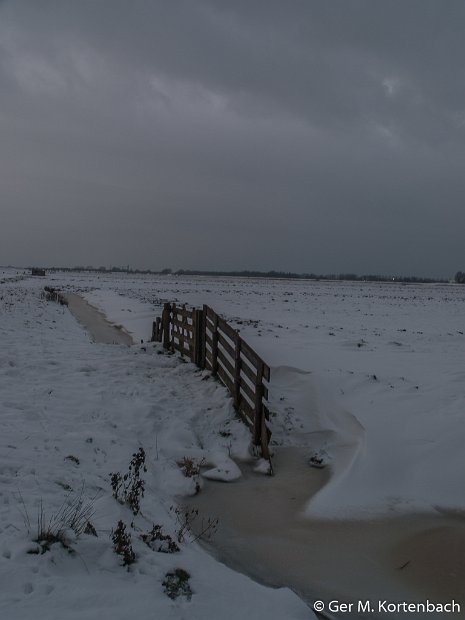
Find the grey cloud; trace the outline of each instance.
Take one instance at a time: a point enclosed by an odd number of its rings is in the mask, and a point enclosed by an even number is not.
[[[465,8],[462,2],[403,1],[223,1],[208,0],[161,2],[13,0],[0,3],[0,171],[1,194],[0,263],[89,263],[163,267],[170,255],[172,267],[288,269],[298,271],[368,271],[449,275],[464,266],[460,231],[465,222],[462,200],[464,188],[465,77],[463,73]]]

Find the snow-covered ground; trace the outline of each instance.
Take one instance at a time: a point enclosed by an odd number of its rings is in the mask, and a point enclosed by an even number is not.
[[[272,407],[277,414],[273,421],[273,440],[279,445],[307,445],[312,450],[326,452],[333,474],[330,482],[308,503],[308,515],[337,518],[449,509],[464,509],[463,476],[465,469],[465,371],[463,354],[465,342],[465,288],[459,285],[406,285],[395,283],[316,282],[254,279],[66,273],[53,275],[57,285],[82,290],[89,301],[103,309],[114,323],[123,324],[138,339],[149,338],[153,315],[158,315],[165,300],[200,306],[206,303],[223,313],[272,367]]]
[[[5,270],[0,279],[0,414],[2,425],[0,448],[0,616],[14,620],[36,618],[38,608],[45,618],[124,618],[137,612],[141,618],[301,618],[314,618],[309,608],[288,589],[267,589],[221,565],[187,538],[178,553],[166,554],[151,550],[139,537],[157,523],[175,539],[179,526],[171,506],[182,504],[183,495],[195,493],[196,479],[185,477],[179,465],[185,457],[204,462],[204,472],[214,478],[231,479],[240,474],[234,462],[248,457],[249,432],[236,420],[225,388],[176,357],[162,354],[161,347],[149,343],[152,319],[160,313],[164,300],[199,306],[206,302],[224,315],[272,367],[271,397],[273,445],[296,446],[325,455],[331,476],[316,495],[308,498],[306,513],[311,517],[351,518],[424,512],[464,512],[463,474],[465,470],[464,379],[465,288],[454,285],[415,285],[255,280],[70,273],[49,274],[46,278],[24,278],[21,270]],[[138,344],[131,347],[95,344],[65,308],[40,298],[45,284],[80,293],[130,333]],[[41,555],[37,542],[37,518],[42,512],[47,520],[58,514],[63,504],[81,496],[93,506],[92,522],[99,537],[64,532],[72,553],[57,544]],[[127,472],[130,459],[142,445],[146,454],[146,491],[137,517],[112,497],[110,472]],[[125,522],[138,560],[128,572],[114,552],[110,536],[120,519]],[[193,595],[172,600],[164,593],[165,574],[178,568],[188,571]],[[199,519],[215,518],[215,514],[200,514]]]
[[[11,282],[18,281],[26,277],[26,271],[22,269],[18,269],[13,267],[0,267],[0,285],[7,282]]]
[[[266,588],[220,564],[201,549],[187,532],[177,554],[153,551],[140,538],[156,524],[176,541],[179,527],[173,507],[182,503],[182,494],[193,494],[198,480],[184,476],[179,464],[185,457],[202,460],[213,476],[227,478],[237,472],[232,458],[245,458],[249,440],[248,432],[235,418],[225,388],[174,356],[162,354],[160,345],[121,346],[94,344],[66,308],[40,298],[44,284],[101,289],[101,306],[107,300],[110,317],[142,338],[141,325],[150,318],[146,307],[157,296],[169,296],[173,291],[159,292],[157,283],[131,279],[98,279],[94,276],[64,274],[59,276],[0,282],[0,583],[0,617],[9,620],[95,618],[125,619],[129,617],[204,620],[220,618],[313,619],[312,611],[291,590]],[[113,499],[110,473],[127,473],[130,459],[143,446],[147,471],[141,473],[146,485],[140,512],[135,517],[129,508]],[[136,561],[128,571],[114,550],[110,535],[121,519],[131,535]],[[63,516],[63,507],[70,503],[77,507],[80,497],[94,513],[88,517],[97,534],[74,534],[70,519]],[[192,594],[171,600],[164,591],[165,575],[178,569],[187,570]],[[40,516],[46,528],[67,527],[60,535],[65,545],[37,543]],[[137,321],[123,321],[117,313],[140,316]],[[114,291],[127,295],[115,305]],[[199,514],[198,519],[215,518],[209,514]]]

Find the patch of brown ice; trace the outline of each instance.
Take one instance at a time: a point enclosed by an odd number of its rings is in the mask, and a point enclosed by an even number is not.
[[[465,617],[465,576],[464,571],[465,523],[453,517],[441,514],[398,516],[359,521],[313,520],[303,515],[305,503],[329,480],[329,471],[310,468],[307,462],[308,453],[306,449],[282,448],[276,450],[274,462],[277,475],[269,477],[254,473],[251,464],[241,464],[243,477],[232,483],[205,481],[204,490],[186,502],[206,517],[218,517],[220,526],[212,541],[203,543],[221,561],[263,583],[276,587],[288,586],[311,604],[314,600],[352,602],[371,600],[376,608],[379,600],[420,602],[424,600],[449,601],[453,598],[462,603],[462,615],[454,613],[453,617]],[[353,613],[334,616],[349,618],[383,618],[386,613]],[[435,618],[443,615],[415,613],[416,618]]]
[[[108,344],[122,344],[130,346],[134,343],[132,337],[120,327],[110,323],[105,315],[99,310],[90,304],[83,298],[79,295],[74,293],[68,293],[65,295],[70,311],[74,316],[85,328],[89,333],[94,342]]]

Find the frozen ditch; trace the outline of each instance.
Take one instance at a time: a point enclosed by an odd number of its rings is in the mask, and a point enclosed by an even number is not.
[[[280,448],[275,451],[276,476],[268,477],[255,473],[249,464],[241,464],[243,477],[230,484],[207,481],[201,493],[190,500],[203,514],[213,515],[219,519],[220,526],[214,538],[204,544],[217,559],[267,585],[277,587],[287,586],[310,604],[316,600],[354,602],[359,600],[420,601],[428,599],[440,602],[452,600],[463,601],[465,597],[463,577],[465,570],[465,522],[456,515],[412,515],[348,521],[312,519],[304,515],[305,504],[311,496],[323,487],[330,477],[329,471],[310,468],[307,462],[308,450],[301,448]],[[365,615],[352,612],[350,618],[379,617],[374,613]],[[431,613],[423,615],[419,613],[416,617],[432,617]]]
[[[89,303],[79,295],[74,293],[67,293],[66,298],[68,302],[68,307],[77,320],[84,326],[91,336],[94,342],[105,344],[121,344],[130,345],[134,344],[131,336],[123,329],[111,324],[103,313]]]

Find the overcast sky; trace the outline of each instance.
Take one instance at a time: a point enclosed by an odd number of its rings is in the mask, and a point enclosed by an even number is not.
[[[184,0],[0,0],[0,265],[128,265],[141,268],[248,269],[448,276],[465,269],[465,4],[462,0]]]

